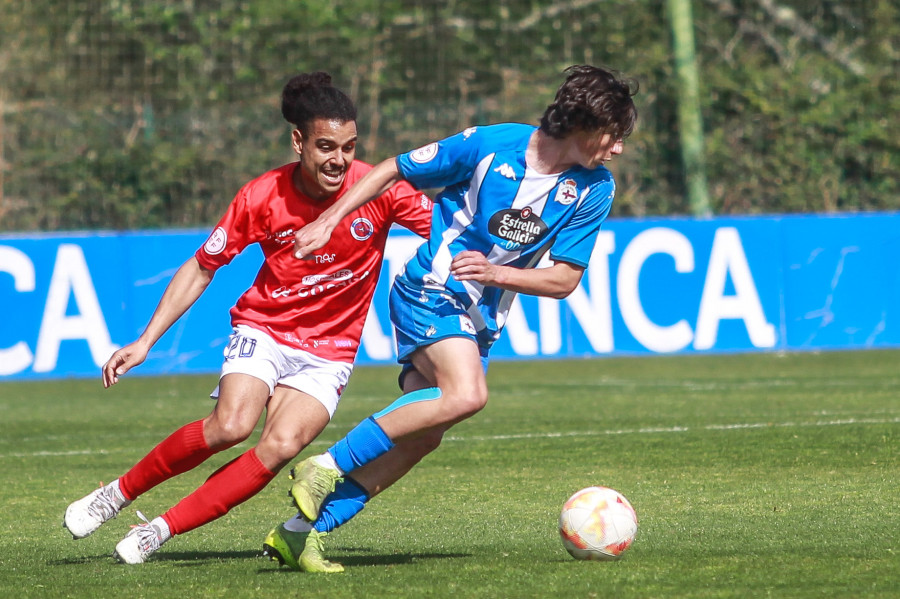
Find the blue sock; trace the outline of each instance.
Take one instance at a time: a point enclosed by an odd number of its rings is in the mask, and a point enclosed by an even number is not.
[[[395,445],[371,416],[355,427],[344,437],[334,444],[328,451],[334,459],[338,466],[345,474],[379,457],[391,449]]]
[[[416,402],[437,400],[441,397],[441,390],[433,387],[420,390],[403,395],[383,410],[369,417],[357,425],[343,438],[334,444],[328,451],[334,459],[341,471],[345,474],[376,459],[391,449],[395,445],[375,420],[397,409]]]
[[[364,508],[366,503],[370,498],[366,490],[351,478],[347,477],[337,484],[334,491],[327,497],[313,526],[319,532],[330,532],[339,526],[347,522]]]

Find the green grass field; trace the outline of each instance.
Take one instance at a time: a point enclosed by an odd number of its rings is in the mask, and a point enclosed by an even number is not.
[[[486,410],[452,430],[440,449],[394,487],[372,501],[359,517],[329,537],[329,555],[349,567],[343,575],[296,574],[260,557],[261,542],[270,527],[291,515],[285,472],[256,497],[215,522],[170,541],[147,565],[125,567],[109,556],[140,510],[150,518],[164,511],[241,450],[234,449],[146,494],[88,539],[73,541],[60,524],[66,504],[122,473],[175,427],[209,413],[215,377],[125,378],[115,388],[103,391],[99,379],[0,384],[0,474],[5,482],[0,493],[0,597],[294,597],[363,598],[746,597],[900,597],[900,351],[779,355],[775,354],[495,363],[490,372],[491,399]],[[579,488],[599,484],[614,487],[631,499],[641,521],[637,540],[623,560],[615,563],[576,562],[564,552],[555,526],[563,501]],[[386,405],[395,395],[395,368],[362,368],[357,371],[333,423],[306,453],[322,450],[364,416]]]

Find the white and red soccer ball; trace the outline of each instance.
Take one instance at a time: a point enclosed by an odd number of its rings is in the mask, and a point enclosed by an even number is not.
[[[559,521],[559,531],[565,548],[575,559],[608,561],[620,559],[634,541],[638,526],[636,514],[628,500],[615,490],[605,487],[596,486],[580,490],[570,497],[563,506]]]

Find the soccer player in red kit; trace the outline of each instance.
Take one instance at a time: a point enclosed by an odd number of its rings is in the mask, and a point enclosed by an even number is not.
[[[333,414],[350,375],[380,271],[387,235],[393,222],[427,237],[431,218],[432,201],[407,183],[396,184],[376,200],[348,216],[325,247],[302,262],[293,257],[294,233],[332,204],[372,167],[354,159],[357,142],[356,108],[348,97],[331,84],[331,76],[322,73],[300,74],[289,81],[282,92],[282,114],[293,125],[292,144],[300,159],[266,173],[243,186],[203,246],[175,273],[144,332],[136,341],[116,351],[102,369],[104,388],[117,383],[120,376],[143,362],[152,346],[197,300],[212,280],[214,273],[252,243],[259,243],[266,257],[253,284],[231,309],[233,332],[229,341],[211,415],[177,429],[121,477],[68,506],[63,523],[75,539],[86,537],[139,496],[169,478],[197,467],[206,459],[249,438],[264,409],[266,421],[258,444],[213,473],[200,487],[156,519],[137,525],[116,545],[115,557],[126,564],[142,563],[172,536],[184,533],[216,519],[262,490],[275,475],[322,431]]]

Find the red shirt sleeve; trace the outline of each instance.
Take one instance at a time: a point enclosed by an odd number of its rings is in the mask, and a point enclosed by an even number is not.
[[[405,181],[401,181],[393,186],[388,193],[391,197],[390,204],[393,208],[393,221],[424,238],[429,238],[433,202],[427,195],[416,189],[409,183]]]
[[[247,184],[239,191],[202,247],[198,249],[195,255],[200,265],[207,269],[214,270],[229,263],[250,244],[260,241],[265,236],[259,232],[263,230],[253,215],[254,211],[252,205],[253,189],[252,184]]]

